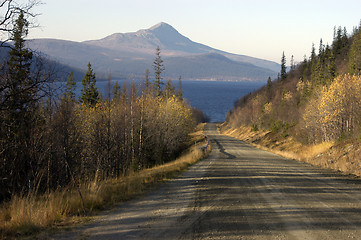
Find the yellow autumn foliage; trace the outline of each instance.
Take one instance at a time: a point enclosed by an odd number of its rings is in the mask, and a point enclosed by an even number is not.
[[[312,128],[317,132],[319,137],[323,140],[333,140],[338,138],[345,134],[348,135],[352,134],[358,127],[360,122],[359,118],[361,115],[361,76],[346,74],[337,77],[328,88],[324,86],[319,92],[319,96],[309,102],[304,115],[305,127],[310,129]]]
[[[270,114],[272,111],[272,104],[273,106],[272,102],[268,102],[270,103],[266,103],[264,106],[264,113],[266,114]]]

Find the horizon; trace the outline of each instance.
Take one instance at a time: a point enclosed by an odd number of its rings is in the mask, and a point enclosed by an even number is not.
[[[332,44],[334,26],[346,27],[348,33],[352,33],[353,27],[358,26],[361,18],[357,10],[361,8],[361,2],[354,0],[345,0],[341,6],[338,1],[305,1],[301,4],[291,4],[287,1],[249,1],[203,1],[177,0],[170,2],[162,0],[155,0],[151,2],[139,0],[129,2],[109,0],[101,6],[93,0],[79,0],[75,2],[71,0],[58,1],[52,0],[44,0],[42,4],[34,8],[34,12],[41,14],[36,20],[41,27],[29,30],[29,38],[52,38],[79,42],[100,39],[115,33],[127,33],[149,28],[161,22],[165,22],[173,27],[181,34],[196,42],[227,52],[268,60],[280,63],[283,51],[285,53],[288,66],[292,55],[297,63],[302,61],[305,54],[308,58],[313,43],[317,49],[321,38],[324,44]],[[162,14],[155,14],[158,10]]]

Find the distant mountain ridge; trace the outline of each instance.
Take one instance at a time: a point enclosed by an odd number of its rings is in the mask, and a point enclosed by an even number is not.
[[[275,77],[281,66],[274,62],[242,55],[233,54],[218,50],[199,43],[194,42],[181,34],[169,24],[162,22],[148,29],[143,29],[136,32],[128,33],[115,33],[102,39],[77,42],[53,39],[33,39],[28,41],[28,46],[33,50],[42,52],[61,63],[76,68],[85,69],[88,62],[91,62],[96,72],[101,76],[105,76],[111,72],[113,78],[128,78],[129,76],[142,77],[147,68],[152,72],[152,63],[155,56],[155,50],[158,45],[161,49],[161,54],[164,61],[165,69],[164,78],[177,78],[181,76],[185,79],[209,79],[249,81],[266,81],[269,76]]]
[[[215,50],[202,44],[196,43],[192,41],[188,38],[180,34],[178,31],[168,24],[162,22],[148,29],[143,29],[133,33],[116,33],[99,40],[93,40],[83,42],[88,44],[112,49],[117,50],[124,50],[124,47],[148,54],[154,55],[154,49],[159,45],[163,53],[167,56],[180,55],[185,55],[199,53],[205,53]]]

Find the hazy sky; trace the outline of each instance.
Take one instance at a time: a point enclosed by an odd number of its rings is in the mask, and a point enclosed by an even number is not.
[[[284,50],[288,62],[293,54],[296,61],[302,61],[304,55],[309,55],[313,41],[317,50],[320,38],[331,44],[334,26],[345,26],[350,34],[354,26],[358,26],[361,19],[361,0],[355,0],[289,0],[285,1],[281,0],[101,0],[41,0],[44,4],[36,7],[34,11],[41,14],[36,20],[42,27],[30,31],[30,38],[54,38],[78,41],[98,39],[117,32],[126,33],[148,28],[160,22],[165,22],[171,25],[184,35],[194,41],[222,50],[280,62],[281,56]]]

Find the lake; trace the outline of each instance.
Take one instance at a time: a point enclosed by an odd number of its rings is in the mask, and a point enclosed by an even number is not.
[[[225,121],[226,114],[233,108],[235,102],[243,96],[249,93],[254,91],[265,84],[262,83],[236,82],[213,81],[182,81],[182,86],[184,98],[186,98],[192,106],[201,109],[204,113],[210,117],[211,122],[221,122]]]
[[[211,122],[221,122],[225,121],[226,114],[233,108],[235,102],[240,98],[264,85],[265,83],[240,82],[224,81],[204,81],[182,80],[183,96],[192,107],[198,108],[204,112],[210,118]],[[107,95],[108,83],[107,81],[99,81],[95,84],[104,97]],[[77,82],[77,94],[79,94],[82,86],[81,82]],[[124,80],[112,80],[112,84],[118,81],[121,87],[123,84]],[[174,85],[178,88],[178,81],[173,81]],[[141,83],[141,81],[136,81],[137,83]]]

